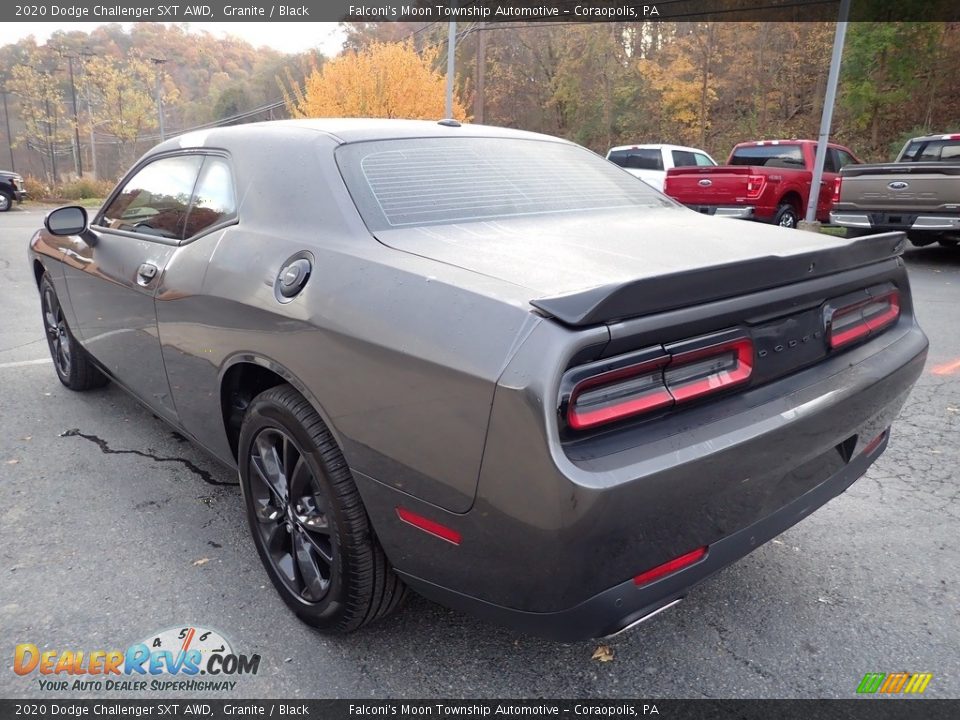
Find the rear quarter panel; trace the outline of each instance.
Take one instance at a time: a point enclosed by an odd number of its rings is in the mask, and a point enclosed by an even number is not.
[[[364,228],[333,163],[333,141],[314,133],[275,140],[267,147],[239,139],[231,149],[240,195],[240,224],[181,247],[169,264],[156,305],[164,356],[178,412],[185,429],[224,459],[232,460],[220,408],[220,379],[235,362],[255,362],[282,371],[308,397],[335,434],[353,471],[445,508],[462,513],[472,506],[495,383],[514,347],[538,321],[519,301],[503,299],[503,284],[380,245]],[[274,294],[274,281],[289,257],[304,250],[313,256],[313,271],[305,289],[291,302],[281,305]]]

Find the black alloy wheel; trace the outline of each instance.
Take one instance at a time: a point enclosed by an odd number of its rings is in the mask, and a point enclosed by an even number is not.
[[[75,339],[66,321],[63,310],[54,287],[48,276],[44,273],[40,282],[41,306],[46,339],[58,378],[63,385],[75,391],[83,391],[102,386],[107,382],[107,377],[95,366],[86,352]]]
[[[247,517],[257,551],[270,578],[284,602],[307,624],[329,632],[350,632],[393,613],[406,596],[406,587],[394,572],[374,532],[348,466],[332,434],[311,404],[294,388],[284,383],[258,394],[246,408],[238,444],[238,464]]]
[[[335,571],[336,539],[331,530],[328,514],[329,500],[295,440],[281,429],[268,427],[260,431],[253,440],[249,461],[250,491],[258,524],[256,528],[268,553],[274,570],[290,592],[306,603],[320,602],[330,589]]]

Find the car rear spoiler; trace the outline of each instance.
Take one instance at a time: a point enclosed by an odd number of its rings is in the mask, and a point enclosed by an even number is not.
[[[820,249],[785,257],[767,256],[744,261],[596,287],[564,295],[534,299],[529,302],[544,314],[570,326],[579,327],[623,320],[764,290],[879,262],[899,255],[905,246],[905,233],[889,232],[853,240],[843,246]]]

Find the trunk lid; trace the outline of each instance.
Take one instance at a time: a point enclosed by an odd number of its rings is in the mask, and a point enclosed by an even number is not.
[[[902,248],[903,234],[893,233],[854,240],[706,217],[679,207],[645,211],[603,211],[564,216],[508,218],[495,221],[391,229],[376,232],[377,239],[389,247],[469,270],[525,288],[531,303],[543,313],[569,325],[580,326],[615,321],[742,294],[812,278],[879,261],[895,255]]]

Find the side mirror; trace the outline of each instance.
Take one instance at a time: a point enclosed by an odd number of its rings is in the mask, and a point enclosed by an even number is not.
[[[78,206],[68,206],[53,210],[45,217],[44,224],[47,230],[53,235],[60,236],[80,235],[86,232],[88,225],[88,217],[85,208]]]

